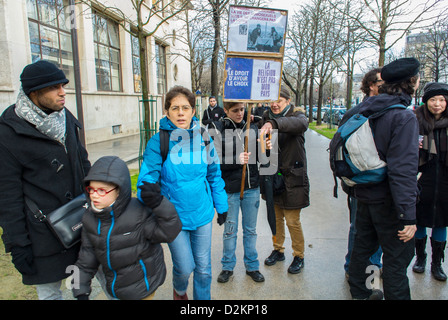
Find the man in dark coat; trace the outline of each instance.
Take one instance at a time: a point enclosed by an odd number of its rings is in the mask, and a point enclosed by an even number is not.
[[[223,109],[219,106],[215,97],[211,96],[210,98],[209,96],[209,105],[205,111],[204,111],[202,119],[202,125],[207,126],[215,121],[218,121],[226,116],[226,115]]]
[[[24,200],[25,196],[31,199],[44,214],[51,212],[82,193],[82,180],[90,168],[90,163],[87,158],[87,152],[80,142],[78,135],[80,124],[65,107],[65,93],[64,86],[68,81],[63,72],[50,62],[39,61],[25,67],[21,75],[21,86],[16,103],[7,108],[0,117],[0,225],[3,230],[2,238],[7,252],[11,252],[12,261],[16,268],[22,275],[23,284],[36,286],[39,299],[61,299],[60,281],[67,277],[66,267],[75,263],[79,250],[79,245],[65,249],[44,222],[40,222],[26,205]]]
[[[349,268],[349,282],[351,294],[354,299],[373,299],[382,295],[371,283],[372,278],[379,275],[372,275],[368,268],[370,256],[377,251],[380,244],[383,251],[383,286],[385,299],[410,299],[410,292],[407,274],[407,268],[414,255],[414,234],[416,230],[417,169],[418,165],[418,124],[415,115],[409,110],[396,108],[390,110],[383,115],[370,122],[375,143],[380,158],[387,163],[387,179],[379,183],[362,185],[358,184],[352,187],[351,194],[359,201],[356,216],[356,235]],[[393,105],[400,104],[407,106],[411,103],[411,98],[419,84],[419,62],[414,58],[401,58],[383,67],[381,73],[384,84],[379,88],[380,95],[368,98],[359,105],[359,113],[368,116]]]
[[[300,218],[301,209],[309,206],[309,182],[307,174],[307,165],[304,134],[308,127],[308,121],[303,110],[290,104],[290,92],[283,86],[280,92],[280,100],[271,104],[271,108],[263,116],[260,134],[265,134],[273,130],[278,130],[278,170],[284,182],[285,189],[279,194],[274,196],[274,202],[276,221],[276,234],[273,238],[273,243],[274,249],[271,254],[265,261],[265,265],[272,265],[279,261],[285,260],[283,243],[285,239],[285,221],[290,233],[294,258],[287,272],[295,274],[300,272],[304,265],[304,238]],[[271,158],[272,152],[276,152],[275,148],[271,150]],[[262,198],[266,199],[265,194]],[[259,174],[263,174],[261,170]]]

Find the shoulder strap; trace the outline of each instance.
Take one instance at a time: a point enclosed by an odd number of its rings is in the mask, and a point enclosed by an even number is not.
[[[368,117],[371,118],[371,119],[379,117],[386,113],[388,111],[392,109],[400,108],[402,109],[406,109],[406,106],[405,106],[401,104],[394,104],[396,105],[392,105],[382,110],[375,113]]]
[[[162,159],[162,164],[164,163],[167,157],[169,149],[169,138],[170,140],[169,132],[166,130],[160,129],[159,131],[160,143],[160,147]]]

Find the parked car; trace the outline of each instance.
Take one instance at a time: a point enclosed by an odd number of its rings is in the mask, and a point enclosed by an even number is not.
[[[336,112],[334,113],[333,124],[335,124],[339,126],[339,124],[343,117],[346,111],[346,109],[336,109]]]
[[[330,109],[326,110],[323,117],[322,118],[323,121],[327,123],[330,123]],[[335,109],[331,109],[332,115],[333,113],[333,117],[334,119],[334,115],[337,110]]]

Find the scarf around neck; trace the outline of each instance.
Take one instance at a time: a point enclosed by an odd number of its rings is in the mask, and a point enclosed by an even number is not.
[[[55,111],[49,114],[47,114],[34,104],[28,96],[24,93],[23,88],[20,88],[15,108],[15,112],[17,116],[34,125],[38,131],[51,138],[59,142],[65,146],[66,122],[66,112],[64,107],[61,111]]]
[[[420,149],[419,166],[423,165],[431,161],[436,156],[440,157],[441,156],[446,158],[441,160],[445,163],[445,166],[448,166],[448,118],[444,117],[434,121],[434,127],[432,130],[428,130],[428,125],[424,125],[424,118],[418,115],[417,113],[419,122],[419,132],[423,135],[422,148]],[[436,140],[435,132],[439,132]],[[421,113],[421,110],[418,110],[418,113]]]
[[[269,111],[269,117],[271,120],[274,119],[279,118],[285,115],[289,110],[291,106],[291,104],[290,104],[284,108],[279,114],[274,114],[270,108]]]

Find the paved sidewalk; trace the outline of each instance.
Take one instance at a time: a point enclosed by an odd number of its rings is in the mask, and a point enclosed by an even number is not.
[[[260,263],[260,271],[267,279],[262,283],[255,283],[245,273],[242,248],[242,231],[238,233],[237,264],[234,270],[234,274],[228,283],[222,284],[215,281],[221,271],[222,243],[222,228],[214,220],[212,244],[212,300],[261,300],[265,299],[282,300],[298,299],[321,300],[346,300],[351,298],[343,267],[346,253],[349,223],[346,195],[339,187],[339,198],[333,198],[334,181],[329,167],[327,151],[329,140],[309,129],[306,133],[306,146],[310,184],[310,206],[302,210],[301,220],[305,238],[305,267],[301,273],[294,275],[288,273],[287,269],[292,261],[291,244],[288,231],[285,246],[285,260],[273,266],[264,266],[264,260],[272,251],[271,233],[267,223],[265,202],[261,199],[257,228],[258,239],[257,246]],[[416,274],[409,268],[408,274],[410,281],[412,298],[417,300],[434,299],[448,299],[448,284],[434,280],[430,272],[430,246],[428,245],[428,260],[427,269],[424,274]],[[137,135],[132,138],[122,139],[107,143],[89,144],[88,149],[92,163],[102,155],[116,154],[125,160],[138,156],[139,140]],[[167,270],[166,282],[157,290],[154,300],[172,300],[172,267],[170,253],[167,245],[163,245]],[[93,296],[98,300],[106,299],[98,285]],[[192,299],[192,277],[187,294]],[[444,261],[443,266],[448,273],[448,262]]]

